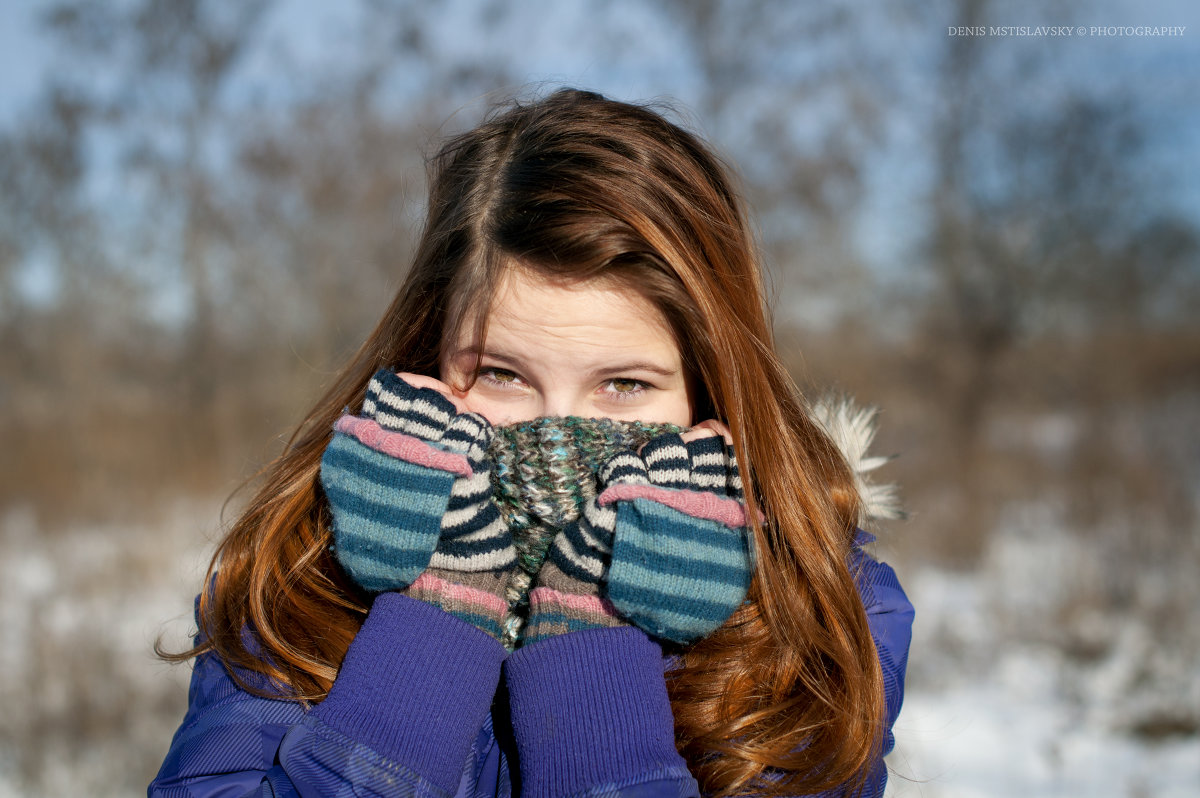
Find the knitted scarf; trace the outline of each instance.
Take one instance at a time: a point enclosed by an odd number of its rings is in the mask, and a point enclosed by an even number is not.
[[[505,591],[509,609],[503,624],[505,647],[515,649],[528,614],[528,592],[555,536],[580,516],[583,507],[596,496],[596,471],[619,450],[636,450],[656,436],[682,431],[675,425],[571,417],[543,418],[498,427],[488,454],[493,461],[493,496],[500,513],[512,534],[519,564]]]

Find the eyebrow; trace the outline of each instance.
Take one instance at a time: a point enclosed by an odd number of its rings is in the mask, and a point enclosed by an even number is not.
[[[648,372],[668,377],[678,374],[678,369],[671,369],[649,361],[634,361],[626,363],[620,363],[610,366],[606,365],[592,370],[591,375],[596,377],[635,372]]]
[[[485,358],[489,358],[511,364],[515,364],[521,362],[521,358],[499,352],[482,350],[477,346],[468,346],[452,351],[449,356],[449,359],[454,360],[469,357],[473,359],[481,360]]]

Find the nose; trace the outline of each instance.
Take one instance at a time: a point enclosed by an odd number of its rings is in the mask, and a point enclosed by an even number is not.
[[[559,389],[551,389],[543,392],[541,396],[539,415],[544,416],[562,417],[569,416],[588,416],[589,412],[583,401],[572,392]]]

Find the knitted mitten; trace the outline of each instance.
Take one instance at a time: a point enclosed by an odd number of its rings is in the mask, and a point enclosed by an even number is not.
[[[529,595],[529,617],[521,642],[527,645],[542,639],[573,631],[586,629],[629,625],[618,614],[612,603],[601,594],[608,566],[616,517],[614,511],[591,500],[580,515],[555,538]]]
[[[614,460],[608,469],[607,486],[596,503],[614,516],[611,564],[607,577],[607,595],[618,612],[650,635],[683,645],[705,637],[724,623],[743,602],[748,590],[753,567],[740,479],[734,457],[720,437],[699,438],[686,443],[674,433],[654,439],[637,455],[628,454]]]
[[[491,499],[490,467],[485,454],[493,433],[488,421],[473,413],[460,414],[449,400],[433,389],[414,388],[392,372],[381,369],[369,383],[362,416],[343,416],[335,426],[335,434],[322,459],[321,478],[332,511],[336,555],[344,570],[367,592],[407,589],[407,594],[441,607],[500,639],[499,625],[506,608],[502,595],[507,575],[515,560],[510,536]]]
[[[638,455],[626,450],[611,458],[598,472],[600,495],[586,506],[580,518],[556,538],[530,597],[530,618],[524,643],[569,631],[633,623],[657,638],[682,643],[699,639],[720,626],[741,604],[748,588],[751,570],[740,481],[735,464],[720,438],[703,438],[685,444],[677,433],[654,438]]]

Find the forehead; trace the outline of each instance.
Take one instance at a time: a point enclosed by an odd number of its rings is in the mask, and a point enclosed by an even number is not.
[[[546,276],[522,268],[511,268],[505,271],[493,297],[489,318],[506,317],[517,319],[529,317],[567,322],[572,320],[582,322],[612,319],[610,314],[619,313],[665,324],[662,314],[654,304],[631,286],[612,278],[568,279]]]
[[[612,278],[568,279],[545,276],[524,268],[513,267],[505,270],[493,292],[487,314],[487,346],[513,338],[530,339],[527,344],[536,345],[539,335],[546,344],[568,340],[583,348],[593,349],[611,347],[629,349],[677,348],[670,325],[657,306],[627,283]],[[459,349],[480,344],[476,341],[479,317],[469,313],[453,342],[445,343]]]

